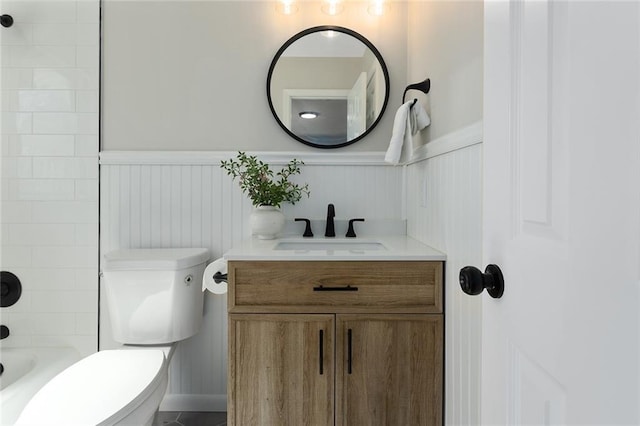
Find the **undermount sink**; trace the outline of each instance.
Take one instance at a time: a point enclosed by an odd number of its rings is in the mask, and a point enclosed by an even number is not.
[[[386,247],[382,243],[375,241],[358,241],[336,240],[331,241],[323,240],[293,241],[288,241],[284,240],[279,242],[275,245],[274,250],[302,250],[307,251],[320,250],[325,251],[329,250],[338,251],[373,251],[386,250]]]

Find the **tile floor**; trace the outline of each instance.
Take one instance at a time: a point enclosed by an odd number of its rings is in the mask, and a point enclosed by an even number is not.
[[[157,413],[152,426],[226,426],[226,412],[177,412],[161,411]]]

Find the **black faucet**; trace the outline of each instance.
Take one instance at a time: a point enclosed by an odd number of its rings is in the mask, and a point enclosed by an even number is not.
[[[335,209],[333,204],[328,204],[328,207],[326,223],[325,237],[335,237],[334,221],[335,213]]]

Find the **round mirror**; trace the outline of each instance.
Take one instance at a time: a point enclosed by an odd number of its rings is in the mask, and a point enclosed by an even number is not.
[[[287,41],[277,52],[271,64],[267,79],[267,94],[270,107],[278,123],[287,133],[300,142],[319,148],[338,148],[354,143],[368,134],[379,122],[387,104],[389,93],[389,75],[385,64],[378,50],[363,36],[346,28],[334,26],[318,26],[300,32]]]

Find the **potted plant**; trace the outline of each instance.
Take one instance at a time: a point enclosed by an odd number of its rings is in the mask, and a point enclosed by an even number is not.
[[[283,215],[279,208],[282,203],[287,202],[294,204],[302,199],[302,195],[310,195],[308,184],[299,185],[289,180],[291,176],[301,174],[300,166],[305,163],[296,159],[292,160],[279,171],[275,173],[270,169],[269,165],[259,160],[254,156],[239,151],[236,159],[222,160],[221,166],[233,180],[238,179],[241,190],[249,197],[254,207],[250,220],[252,233],[261,239],[273,239],[283,229],[285,220]]]

